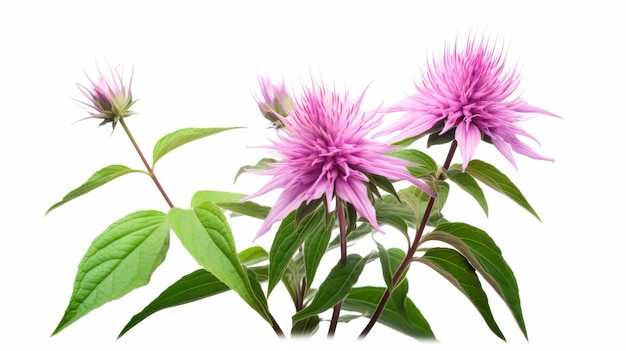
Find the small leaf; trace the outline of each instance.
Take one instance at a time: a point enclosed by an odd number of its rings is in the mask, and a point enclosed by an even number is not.
[[[465,170],[468,173],[486,185],[510,198],[520,206],[528,211],[539,220],[541,219],[525,198],[517,187],[511,182],[509,178],[492,165],[482,161],[474,159],[469,162]],[[461,166],[455,165],[456,169]]]
[[[277,160],[270,158],[263,158],[256,163],[258,164],[252,165],[247,165],[240,168],[236,174],[234,179],[235,183],[236,181],[240,175],[248,171],[261,171],[268,170],[272,168],[270,165],[271,163],[275,163],[278,161]]]
[[[363,258],[357,254],[350,254],[344,263],[340,262],[333,268],[326,279],[321,284],[314,298],[308,306],[292,316],[293,321],[297,320],[321,313],[331,308],[348,295],[353,286],[357,281],[365,265],[369,259],[369,255]]]
[[[118,338],[122,337],[128,331],[151,315],[161,310],[185,304],[219,294],[230,289],[216,277],[206,270],[202,268],[184,276],[164,290],[157,298],[152,301],[140,312],[133,316],[129,322],[124,327],[118,336]],[[242,262],[252,264],[257,262],[264,251],[266,256],[268,255],[263,248],[257,246],[241,251],[239,255]],[[267,279],[267,266],[251,268],[259,279]]]
[[[462,255],[455,250],[447,248],[429,248],[424,255],[415,261],[421,262],[432,268],[439,273],[461,291],[472,303],[477,309],[493,333],[503,340],[506,340],[494,319],[489,306],[488,298],[482,287],[473,267],[470,264]]]
[[[503,258],[501,251],[490,236],[482,230],[464,223],[445,223],[436,227],[434,231],[423,237],[422,243],[431,240],[436,240],[444,242],[450,245],[460,252],[494,289],[505,302],[511,311],[518,325],[525,336],[527,335],[521,307],[518,285],[512,270]]]
[[[450,142],[455,139],[455,135],[456,127],[450,129],[444,133],[440,135],[439,133],[433,133],[429,135],[427,142],[427,147],[432,147],[430,146],[444,144]]]
[[[243,265],[248,266],[265,261],[269,258],[269,254],[263,247],[257,246],[252,246],[240,252],[239,255],[240,260]]]
[[[381,264],[382,271],[384,280],[388,288],[392,288],[392,280],[395,270],[391,266],[389,255],[387,250],[381,243],[375,242],[377,246],[378,250],[379,259]]]
[[[230,127],[228,128],[187,128],[181,129],[166,135],[159,140],[155,145],[153,151],[153,167],[158,160],[171,151],[181,146],[198,139],[202,138],[225,131],[240,128],[242,127]]]
[[[446,172],[446,176],[464,190],[472,196],[479,204],[485,213],[488,216],[488,207],[486,199],[482,190],[479,185],[473,177],[467,172],[462,172],[456,169],[452,169]]]
[[[221,281],[237,293],[254,309],[265,319],[270,322],[267,312],[267,302],[259,300],[243,267],[239,260],[236,250],[233,235],[228,223],[218,207],[210,202],[205,202],[189,210],[174,208],[170,209],[168,217],[171,226],[184,246],[191,255],[200,265],[213,274]]]
[[[245,194],[234,193],[230,192],[219,191],[209,190],[203,190],[195,192],[192,198],[191,203],[191,207],[197,206],[204,202],[208,201],[213,203],[226,202],[237,202],[246,196]]]
[[[412,301],[404,295],[389,300],[379,318],[378,322],[398,331],[417,339],[434,340],[435,337],[427,321]],[[350,311],[362,313],[365,317],[371,317],[376,309],[386,289],[381,287],[355,287],[345,299],[342,305],[343,309]],[[395,301],[403,301],[403,306],[398,306]],[[392,296],[398,294],[395,290]],[[404,293],[409,290],[406,289],[402,292]]]
[[[307,290],[309,289],[313,281],[321,261],[325,253],[327,252],[332,232],[332,225],[325,225],[324,230],[315,231],[305,239],[303,250],[306,276]]]
[[[270,261],[269,268],[268,296],[281,280],[284,271],[290,261],[292,261],[295,253],[309,236],[323,231],[326,229],[324,217],[326,211],[323,207],[319,207],[314,213],[304,218],[297,229],[295,227],[296,210],[283,219],[276,234],[269,252]]]
[[[308,317],[294,322],[291,331],[291,335],[297,337],[310,336],[314,335],[319,328],[320,318],[316,314],[312,316]]]
[[[138,211],[127,216],[112,224],[101,234],[95,238],[79,265],[71,298],[63,317],[53,333],[54,335],[90,312],[106,303],[122,297],[131,291],[148,283],[152,274],[165,258],[169,245],[169,229],[164,213],[157,211]]]
[[[69,192],[68,194],[64,196],[62,200],[56,203],[49,208],[46,213],[47,214],[51,211],[67,202],[85,194],[109,182],[114,179],[126,174],[133,173],[146,173],[139,170],[134,170],[122,165],[110,165],[94,173],[87,181],[77,188]]]
[[[127,332],[142,321],[151,315],[163,309],[185,304],[224,292],[230,290],[229,288],[212,274],[204,269],[199,269],[183,277],[170,286],[159,295],[156,299],[151,302],[140,312],[132,317],[130,321],[126,324],[118,336],[119,339]]]
[[[434,159],[427,154],[418,150],[412,149],[400,149],[389,152],[388,155],[403,159],[412,163],[412,164],[407,167],[409,171],[413,176],[417,178],[425,176],[430,175],[434,176],[438,170],[438,166]]]
[[[270,209],[270,207],[260,205],[251,201],[240,202],[241,199],[248,195],[235,193],[218,191],[204,190],[196,192],[192,198],[191,206],[194,207],[204,202],[208,201],[213,203],[224,210],[231,211],[233,215],[246,215],[254,218],[265,219]]]

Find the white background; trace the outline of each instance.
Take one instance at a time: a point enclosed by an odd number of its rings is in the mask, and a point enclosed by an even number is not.
[[[280,349],[338,347],[442,349],[547,350],[577,346],[607,350],[624,348],[623,230],[623,144],[625,81],[624,20],[616,2],[386,1],[286,1],[170,2],[4,1],[0,7],[0,132],[2,240],[0,244],[0,350],[132,350],[158,348],[203,349],[255,347]],[[487,145],[481,143],[475,155],[501,168],[520,188],[542,218],[541,222],[495,192],[486,192],[491,209],[488,219],[468,196],[453,187],[445,215],[481,227],[493,236],[517,276],[530,340],[525,341],[505,306],[489,291],[496,320],[509,340],[506,344],[491,334],[474,308],[457,290],[427,268],[415,266],[410,273],[411,297],[427,318],[441,343],[424,345],[378,324],[364,342],[352,344],[366,322],[363,318],[338,327],[337,344],[325,343],[326,322],[313,342],[277,341],[270,327],[232,293],[156,313],[119,340],[115,337],[128,320],[173,281],[199,267],[186,254],[174,236],[167,260],[155,273],[150,284],[87,315],[54,337],[49,337],[66,309],[77,265],[92,239],[112,222],[137,209],[168,209],[151,182],[141,175],[127,175],[44,216],[46,209],[100,168],[113,163],[140,168],[140,161],[120,128],[114,132],[92,120],[71,124],[87,114],[71,100],[81,96],[75,84],[86,81],[83,70],[94,75],[96,63],[124,64],[128,73],[134,65],[133,95],[139,100],[128,123],[147,155],[158,138],[179,128],[244,126],[249,128],[213,136],[176,150],[159,162],[156,171],[175,204],[184,208],[195,190],[210,189],[251,193],[267,179],[245,174],[236,185],[231,181],[238,168],[266,155],[250,146],[266,143],[267,127],[251,95],[258,92],[257,73],[266,73],[297,87],[312,71],[340,89],[347,88],[355,95],[372,82],[364,104],[371,108],[383,101],[391,103],[411,92],[427,56],[472,30],[485,31],[506,44],[511,65],[517,64],[523,77],[519,92],[531,103],[559,114],[563,119],[538,116],[523,126],[542,142],[537,151],[557,160],[553,163],[518,157],[518,171]],[[261,221],[232,221],[239,249],[248,247]],[[269,301],[284,329],[288,330],[292,310],[286,304],[284,289],[278,288]],[[271,233],[254,243],[269,249]],[[441,161],[445,150],[436,147],[429,151]],[[390,246],[397,235],[376,238]],[[258,200],[270,205],[272,196]]]

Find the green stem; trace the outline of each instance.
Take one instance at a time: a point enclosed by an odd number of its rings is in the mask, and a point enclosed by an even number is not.
[[[119,121],[126,133],[142,161],[148,172],[148,174],[152,179],[155,184],[170,208],[173,208],[174,206],[158,180],[152,168],[147,161],[137,143],[125,122],[124,118],[120,118]]]
[[[345,215],[344,210],[343,201],[337,198],[337,215],[339,224],[340,236],[340,247],[341,263],[345,263],[347,260],[347,230],[345,220]],[[334,307],[328,334],[329,339],[333,337],[335,333],[339,318],[343,301],[339,301]]]
[[[408,268],[419,245],[422,236],[426,226],[435,201],[435,197],[430,197],[430,198],[419,226],[416,230],[416,234],[413,242],[406,255],[392,279],[391,288],[387,288],[369,322],[359,336],[359,340],[365,338],[377,321],[382,313],[392,293],[398,282]],[[456,150],[457,144],[456,140],[453,140],[450,147],[447,157],[442,168],[445,170],[449,169],[452,158]],[[443,180],[446,176],[442,173],[438,176],[438,180]]]

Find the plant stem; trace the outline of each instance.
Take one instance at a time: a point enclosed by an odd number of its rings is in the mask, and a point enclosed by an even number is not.
[[[119,121],[126,133],[142,161],[147,170],[149,175],[152,179],[155,184],[170,208],[173,208],[174,206],[158,180],[152,168],[147,161],[137,143],[125,122],[124,118],[120,118]]]
[[[435,201],[435,197],[430,197],[429,201],[425,210],[424,214],[418,227],[413,242],[406,255],[392,279],[391,287],[387,288],[369,322],[359,336],[359,339],[363,339],[368,334],[375,324],[382,313],[392,293],[398,282],[408,268],[419,245],[422,236],[426,226]],[[448,169],[451,163],[452,158],[456,150],[457,145],[457,141],[453,139],[448,154],[443,166],[444,171]],[[438,175],[438,180],[444,180],[445,176],[443,172]]]
[[[272,315],[271,315],[268,310],[268,314],[271,321],[271,325],[277,336],[282,339],[285,338],[285,334],[284,333],[277,322]]]
[[[341,263],[344,264],[347,260],[347,234],[343,201],[337,198],[337,214],[340,233],[340,247]],[[333,337],[336,329],[340,314],[343,301],[339,301],[334,307],[331,321],[328,333],[328,337],[329,339]]]

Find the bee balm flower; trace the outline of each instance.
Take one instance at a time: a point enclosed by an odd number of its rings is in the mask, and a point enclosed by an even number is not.
[[[133,114],[129,109],[135,102],[132,98],[131,90],[132,80],[132,75],[127,85],[124,81],[122,72],[117,69],[109,68],[109,76],[105,75],[98,68],[99,78],[95,81],[88,77],[91,86],[85,86],[78,83],[78,87],[88,100],[80,102],[91,109],[89,118],[93,118],[102,119],[101,125],[112,122],[113,129],[120,118],[127,117]]]
[[[517,123],[525,118],[527,113],[536,113],[558,117],[549,111],[530,105],[520,97],[512,97],[520,82],[520,75],[514,70],[506,70],[504,53],[491,47],[483,39],[479,42],[469,39],[465,50],[446,47],[440,61],[433,59],[429,62],[427,71],[422,75],[421,84],[416,84],[418,93],[410,96],[390,107],[389,112],[404,112],[399,121],[384,132],[397,132],[394,141],[426,134],[439,133],[454,133],[463,161],[463,169],[465,169],[480,140],[492,143],[512,164],[516,166],[512,151],[534,159],[553,160],[538,154],[517,137],[522,136],[535,140]]]
[[[331,209],[330,203],[334,196],[353,205],[359,215],[368,220],[375,229],[382,231],[377,223],[374,208],[370,199],[367,185],[369,181],[368,174],[382,176],[392,180],[408,180],[429,194],[434,196],[433,192],[422,182],[411,176],[406,167],[408,162],[385,154],[396,148],[387,144],[373,140],[368,136],[381,122],[381,118],[376,112],[364,113],[360,109],[364,91],[356,102],[350,101],[347,94],[341,95],[313,82],[312,88],[303,88],[303,97],[293,102],[293,107],[287,111],[288,117],[276,116],[284,127],[276,131],[278,138],[269,148],[278,153],[282,159],[272,165],[270,170],[258,172],[262,174],[271,175],[272,179],[256,193],[248,196],[246,200],[279,188],[283,189],[260,229],[255,239],[267,232],[274,223],[281,220],[304,203],[323,198]]]

